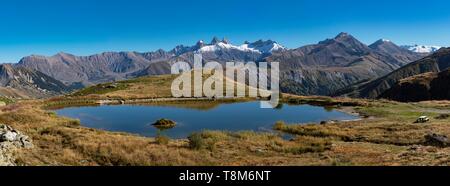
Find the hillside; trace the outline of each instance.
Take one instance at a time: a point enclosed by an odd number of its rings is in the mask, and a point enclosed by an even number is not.
[[[399,69],[392,72],[387,75],[377,79],[369,82],[365,82],[351,86],[350,88],[347,88],[337,91],[334,95],[368,98],[377,98],[396,84],[402,79],[428,72],[434,72],[436,73],[444,70],[450,67],[450,48],[443,48],[429,56],[422,59],[409,64]]]
[[[69,86],[76,85],[81,85],[86,86],[101,83],[124,79],[127,74],[146,68],[152,61],[165,60],[171,55],[161,51],[156,52],[148,53],[124,52],[109,52],[88,56],[77,56],[65,53],[59,53],[51,57],[39,56],[30,56],[22,58],[16,66],[23,67],[36,70],[61,81]]]
[[[429,100],[450,100],[450,68],[439,73],[431,72],[417,75],[400,80],[397,84],[390,89],[381,94],[379,97],[393,100],[405,102],[413,102]]]
[[[167,97],[171,97],[171,90],[170,92],[171,82],[178,76],[174,75],[162,75],[160,76],[149,76],[120,81],[109,83],[104,83],[84,88],[69,95],[72,96],[78,97],[83,96],[94,97],[109,98],[120,98],[124,99],[139,98],[148,98]]]
[[[59,81],[40,72],[21,67],[15,67],[8,64],[4,64],[0,66],[0,93],[2,96],[18,98],[42,98],[49,97],[61,94],[70,90],[71,89]]]
[[[154,76],[146,76],[132,79],[100,84],[88,87],[77,91],[69,95],[69,97],[77,97],[75,98],[86,97],[100,99],[136,99],[167,98],[171,98],[172,94],[171,89],[172,83],[179,75],[156,75]],[[229,78],[224,77],[224,86],[223,90],[226,91],[226,83],[234,83],[236,88],[239,83]],[[256,90],[254,88],[243,84],[248,94],[249,89]],[[204,74],[203,77],[204,80],[208,78],[212,74]],[[194,86],[195,85],[191,84],[192,89],[190,90],[194,91]]]

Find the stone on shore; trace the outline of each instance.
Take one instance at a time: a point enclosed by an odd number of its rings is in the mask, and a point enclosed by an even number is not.
[[[21,148],[32,148],[33,146],[31,139],[27,136],[14,129],[7,125],[1,124],[0,125],[0,166],[13,166],[15,161],[15,160],[13,156],[14,151]]]

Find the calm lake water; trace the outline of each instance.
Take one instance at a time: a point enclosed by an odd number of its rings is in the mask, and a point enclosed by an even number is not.
[[[183,108],[174,106],[132,105],[108,105],[93,107],[79,107],[67,108],[56,110],[58,115],[79,119],[83,125],[87,127],[111,131],[132,133],[151,137],[157,135],[158,130],[152,126],[154,122],[162,118],[170,119],[177,122],[177,127],[163,131],[162,134],[175,138],[184,138],[193,132],[205,130],[215,130],[238,131],[246,130],[261,131],[270,131],[276,121],[284,121],[287,123],[299,123],[318,122],[326,120],[346,120],[357,119],[357,117],[341,112],[333,110],[328,110],[322,107],[306,105],[284,105],[280,108],[276,109],[260,109],[260,102],[245,102],[243,103],[221,104],[209,109],[203,109]]]

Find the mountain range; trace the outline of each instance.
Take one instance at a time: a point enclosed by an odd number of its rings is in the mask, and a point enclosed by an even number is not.
[[[273,41],[257,41],[253,43],[246,43],[239,46],[235,46],[229,43],[226,39],[220,40],[214,38],[209,44],[205,44],[203,41],[199,41],[196,45],[187,47],[187,46],[180,45],[169,51],[159,50],[152,52],[143,53],[133,52],[108,52],[87,56],[76,56],[71,54],[63,53],[62,52],[50,57],[40,56],[35,55],[22,58],[15,66],[27,68],[39,71],[58,80],[71,87],[89,86],[95,84],[119,80],[139,76],[147,75],[166,74],[170,73],[170,63],[180,60],[192,61],[193,52],[198,51],[202,53],[205,60],[213,60],[222,62],[233,61],[257,61],[271,54],[272,52],[285,50],[285,48]]]
[[[412,51],[407,48],[399,46],[390,41],[382,39],[370,45],[366,45],[347,33],[341,33],[335,37],[315,44],[309,45],[294,49],[288,49],[273,40],[260,40],[253,42],[245,42],[240,45],[234,45],[226,39],[219,39],[215,37],[208,43],[201,41],[192,46],[179,45],[169,51],[161,50],[143,53],[135,52],[108,52],[87,56],[77,56],[61,52],[53,56],[43,56],[35,55],[24,57],[16,64],[6,65],[10,72],[16,70],[22,72],[26,69],[31,76],[21,77],[25,80],[30,77],[42,79],[46,81],[20,81],[16,83],[9,82],[8,79],[13,79],[10,73],[0,72],[1,82],[8,82],[0,85],[26,92],[32,97],[41,97],[55,95],[75,89],[100,83],[109,82],[143,76],[169,74],[171,64],[180,60],[192,63],[194,52],[202,53],[204,62],[213,61],[221,62],[238,61],[253,61],[257,62],[268,61],[280,61],[280,68],[281,88],[283,92],[306,95],[332,95],[346,88],[369,82],[375,78],[382,77],[412,62],[423,58],[429,54]],[[25,89],[33,82],[39,82],[38,92]],[[348,89],[344,95],[349,95]]]
[[[410,51],[400,47],[389,41],[380,40],[368,46],[359,41],[348,33],[341,33],[334,38],[322,41],[317,44],[304,46],[296,49],[275,53],[267,58],[268,61],[279,61],[281,70],[280,74],[281,84],[280,86],[283,92],[305,95],[329,95],[338,90],[361,81],[367,81],[375,77],[379,77],[387,74],[411,62],[424,57],[424,55]]]

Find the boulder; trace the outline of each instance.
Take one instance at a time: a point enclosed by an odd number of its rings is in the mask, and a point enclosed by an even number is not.
[[[444,148],[446,147],[450,147],[450,142],[447,136],[443,135],[436,134],[432,133],[434,134],[427,134],[425,137],[425,145],[440,147]]]
[[[16,149],[23,148],[32,148],[33,146],[31,139],[27,136],[14,129],[7,125],[1,124],[0,125],[0,166],[13,166],[15,165],[15,161],[14,154]]]
[[[32,147],[32,143],[31,139],[27,136],[15,130],[9,126],[8,125],[0,124],[0,143],[10,143],[15,146],[19,148],[30,148]]]
[[[4,132],[6,133],[1,134],[0,138],[0,142],[4,142],[5,141],[11,142],[15,141],[18,134],[14,132],[8,131]]]

